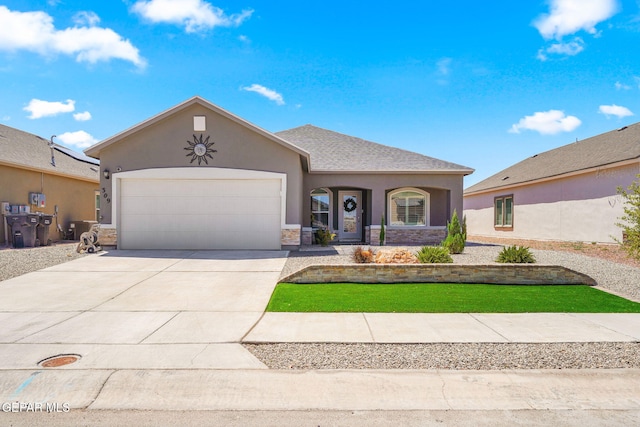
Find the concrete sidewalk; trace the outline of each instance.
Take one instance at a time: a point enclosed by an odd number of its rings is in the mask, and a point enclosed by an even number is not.
[[[513,314],[445,314],[411,313],[292,313],[270,312],[264,314],[260,321],[242,341],[247,342],[313,342],[374,343],[480,343],[484,342],[499,343],[504,342],[527,343],[576,342],[640,342],[640,314],[525,313]]]

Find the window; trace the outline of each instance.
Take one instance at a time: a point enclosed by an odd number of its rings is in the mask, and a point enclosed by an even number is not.
[[[494,199],[494,223],[495,227],[513,228],[513,195],[506,196],[498,197]]]
[[[395,226],[427,226],[429,194],[425,192],[415,189],[402,189],[397,191],[390,193],[389,200],[389,209],[388,216],[390,225]]]
[[[100,193],[99,191],[95,191],[95,220],[98,222],[100,222]]]
[[[328,191],[324,189],[316,189],[311,192],[311,211],[312,217],[311,226],[314,228],[329,228],[330,200],[330,195]]]

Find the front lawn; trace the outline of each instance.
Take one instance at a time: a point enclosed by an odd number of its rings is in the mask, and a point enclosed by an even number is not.
[[[542,312],[608,313],[640,313],[640,304],[587,286],[577,285],[497,285],[471,284],[300,284],[280,283],[276,288],[267,307],[267,311],[276,312],[388,312],[425,313],[509,313]]]

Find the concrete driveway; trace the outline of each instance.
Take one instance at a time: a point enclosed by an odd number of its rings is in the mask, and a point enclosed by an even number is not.
[[[263,365],[238,343],[261,318],[286,259],[287,252],[279,251],[112,251],[94,256],[89,256],[5,281],[0,284],[0,322],[3,326],[0,332],[0,369],[34,369],[39,361],[57,354],[68,353],[82,355],[80,360],[61,369],[168,369],[203,368],[265,369]]]

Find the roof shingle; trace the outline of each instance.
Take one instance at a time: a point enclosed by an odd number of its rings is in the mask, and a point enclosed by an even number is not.
[[[55,166],[51,161],[51,149],[47,140],[38,136],[0,124],[0,163],[35,169],[46,172],[92,180],[98,182],[99,178],[99,169],[98,162],[94,159],[90,159],[80,153],[74,152],[57,144],[53,144],[54,150]]]
[[[640,123],[631,125],[535,155],[507,168],[484,180],[466,189],[464,194],[468,194],[500,188],[579,171],[603,166],[633,159],[640,159]]]
[[[279,137],[310,153],[311,165],[311,172],[424,172],[447,173],[460,173],[469,174],[473,172],[471,168],[401,149],[384,145],[310,125],[305,125],[299,127],[275,133]]]

